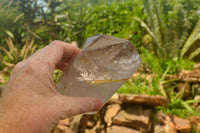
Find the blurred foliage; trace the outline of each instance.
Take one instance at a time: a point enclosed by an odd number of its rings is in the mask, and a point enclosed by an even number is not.
[[[161,59],[164,62],[169,59],[176,58],[180,59],[180,55],[181,49],[184,45],[194,26],[200,16],[200,10],[199,12],[200,2],[196,0],[191,1],[183,0],[152,0],[154,1],[148,0],[143,0],[144,8],[145,11],[147,15],[147,22],[143,21],[141,18],[135,17],[134,19],[141,23],[141,25],[148,33],[151,37],[152,42],[150,42],[151,45],[147,48],[152,51],[154,55]]]
[[[122,94],[120,93],[127,94],[145,94],[154,95],[158,95],[157,91],[155,94],[154,92],[156,91],[149,89],[149,82],[145,79],[141,77],[137,77],[139,78],[132,78],[127,81],[117,92],[117,93]]]
[[[189,59],[194,59],[195,57],[198,58],[200,57],[200,47],[199,49],[200,45],[199,41],[200,35],[200,19],[199,19],[196,24],[191,34],[188,38],[182,49],[181,53],[181,57],[183,57],[186,53],[188,57],[189,54]],[[192,51],[189,51],[190,50]]]
[[[164,62],[163,63],[163,59],[158,57],[148,50],[143,47],[141,49],[141,55],[143,67],[143,71],[147,72],[160,74],[164,73],[167,69],[169,69],[167,73],[170,74],[176,74],[179,70],[183,69],[188,70],[192,70],[194,68],[195,62],[192,61],[187,59],[179,59],[179,61],[177,57],[170,59],[169,59]]]
[[[1,55],[2,64],[6,70],[7,71],[11,70],[14,66],[15,65],[19,62],[26,59],[27,58],[31,55],[36,51],[38,47],[35,44],[34,46],[34,42],[33,38],[32,40],[27,40],[22,48],[18,48],[20,47],[16,45],[15,46],[11,38],[7,38],[5,39],[8,47],[8,49],[4,48],[5,47],[0,46],[0,50],[6,55],[2,56]]]
[[[142,2],[140,1],[131,1],[129,2],[117,3],[113,3],[109,5],[105,5],[95,6],[93,12],[91,16],[91,21],[90,25],[87,26],[86,34],[87,36],[91,36],[97,34],[105,34],[119,37],[127,39],[132,41],[133,44],[139,49],[142,44],[141,40],[145,33],[143,29],[141,29],[140,24],[132,18],[135,16],[142,18],[140,19],[144,19],[146,18],[146,14],[144,14],[143,9]]]

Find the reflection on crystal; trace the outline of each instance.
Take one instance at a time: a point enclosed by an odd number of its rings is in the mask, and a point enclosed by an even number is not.
[[[133,73],[137,71],[140,65],[141,61],[140,57],[138,53],[134,47],[129,41],[122,39],[110,36],[102,35],[97,35],[87,39],[84,48],[80,54],[76,56],[68,71],[64,75],[59,82],[56,88],[61,93],[65,95],[71,96],[84,97],[95,97],[100,99],[104,103],[131,77]]]

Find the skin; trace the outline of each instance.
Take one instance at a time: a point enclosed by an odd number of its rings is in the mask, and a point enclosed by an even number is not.
[[[59,41],[53,41],[51,44],[40,50],[33,55],[27,59],[19,63],[15,66],[13,70],[6,88],[2,94],[0,98],[0,133],[47,133],[51,132],[59,120],[75,115],[87,112],[97,111],[101,108],[102,104],[99,99],[83,97],[71,97],[62,95],[57,92],[55,88],[52,76],[53,70],[56,68],[62,70],[65,68],[65,72],[69,65],[69,64],[80,51],[81,50],[69,44]]]

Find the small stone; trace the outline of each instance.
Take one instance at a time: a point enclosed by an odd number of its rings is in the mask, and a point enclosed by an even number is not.
[[[139,131],[134,129],[122,126],[118,126],[114,125],[108,129],[107,132],[108,133],[143,133]]]
[[[69,128],[65,126],[59,125],[57,126],[56,126],[53,132],[54,133],[67,133]]]
[[[171,118],[175,126],[176,130],[177,130],[181,133],[191,133],[191,129],[192,129],[190,121],[187,119],[183,119],[176,116],[171,116]]]
[[[88,120],[87,118],[87,123],[86,128],[89,128],[90,129],[94,127],[97,123],[97,121],[101,119],[100,116],[101,115],[96,115],[98,114],[94,115],[89,115]]]
[[[196,95],[194,99],[195,100],[199,101],[200,103],[200,95]]]
[[[194,66],[194,69],[200,69],[200,63],[196,63]]]
[[[154,115],[156,119],[156,123],[160,123],[158,124],[163,125],[165,124],[166,117],[166,114],[164,112],[160,111],[155,114]]]
[[[85,129],[84,133],[98,133],[96,132],[100,133],[104,133],[104,125],[102,125],[100,121],[97,121],[97,124],[91,129]]]
[[[199,83],[200,81],[199,74],[200,76],[200,69],[198,69],[194,70],[190,71],[192,70],[181,70],[179,73],[178,78],[182,81],[190,83]]]
[[[62,120],[59,121],[58,125],[69,126],[70,126],[69,118]]]
[[[118,104],[110,104],[112,105],[108,105],[107,108],[104,119],[107,124],[107,126],[111,126],[112,122],[112,118],[117,115],[117,114],[121,108],[122,107]]]
[[[170,101],[166,98],[162,96],[157,96],[141,95],[136,95],[128,94],[124,95],[126,94],[123,94],[119,95],[120,102],[121,100],[123,103],[138,104],[146,105],[152,107],[160,106],[164,106],[168,104],[169,102]]]
[[[195,129],[200,132],[200,116],[195,116],[197,117],[191,117],[190,120],[191,124],[196,127],[195,128]]]
[[[193,84],[192,87],[193,91],[193,95],[200,95],[200,84]],[[199,77],[199,79],[200,79],[200,78]]]
[[[85,129],[85,133],[95,133],[95,131],[91,129]]]
[[[162,112],[161,111],[155,114],[155,118],[157,119],[154,123],[153,127],[154,129],[153,128],[154,133],[177,133],[177,131],[170,117]]]
[[[95,124],[93,123],[95,122],[89,121],[87,123],[87,128],[89,128],[90,130],[90,128],[94,127]]]
[[[118,103],[116,104],[121,104],[121,101],[119,101],[119,95],[118,94],[114,94],[107,102],[109,104]]]

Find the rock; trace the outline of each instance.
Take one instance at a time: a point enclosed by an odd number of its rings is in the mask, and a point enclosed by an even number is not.
[[[177,131],[179,131],[179,133],[191,133],[191,129],[192,129],[190,121],[187,119],[183,119],[176,116],[171,116],[171,118],[174,124]]]
[[[121,101],[119,101],[119,95],[118,94],[114,94],[107,102],[109,104],[118,103],[116,104],[121,104]]]
[[[58,127],[57,125],[52,133],[68,133],[69,129],[70,128],[62,125],[58,125]]]
[[[124,103],[139,104],[150,106],[150,107],[163,106],[167,105],[169,102],[170,101],[166,98],[162,96],[157,96],[141,95],[137,95],[125,94],[127,95],[122,94],[120,95],[119,96],[120,101],[122,101]]]
[[[92,129],[86,129],[84,133],[106,133],[104,130],[96,131]]]
[[[94,127],[95,123],[93,121],[89,121],[88,120],[87,125],[86,127],[90,129]]]
[[[130,105],[132,106],[128,106],[125,110],[121,110],[113,119],[113,124],[122,126],[126,126],[134,128],[139,130],[143,132],[146,132],[150,130],[150,125],[151,127],[150,120],[150,116],[151,110],[149,109],[142,109],[144,108],[140,105]]]
[[[86,122],[82,125],[83,114],[79,114],[81,115],[75,115],[77,116],[70,117],[70,128],[73,133],[82,133],[82,129],[83,131],[82,127],[85,127],[86,123]]]
[[[156,118],[156,122],[155,120],[153,127],[153,132],[156,133],[177,133],[177,131],[170,117],[162,112],[161,111],[157,113],[156,113],[154,118]]]
[[[90,117],[88,117],[87,126],[85,127],[91,129],[92,128],[96,125],[98,120],[100,119],[99,116],[95,115],[90,115]]]
[[[106,133],[104,131],[104,127],[99,120],[98,122],[97,120],[97,124],[91,129],[85,129],[85,132],[83,133]]]
[[[193,126],[195,126],[195,128],[199,133],[200,131],[200,116],[195,116],[197,117],[192,117],[191,116],[190,121]]]
[[[192,91],[193,95],[200,95],[200,83],[198,84],[193,84],[192,87]]]
[[[200,81],[199,74],[200,76],[200,69],[197,69],[192,71],[188,70],[181,70],[178,76],[178,79],[185,82],[192,83],[199,83]]]
[[[199,104],[200,102],[200,95],[196,95],[194,98],[194,100],[196,100]]]
[[[112,122],[112,118],[117,115],[117,114],[121,108],[122,107],[118,104],[110,104],[112,105],[108,105],[107,108],[106,112],[105,113],[104,119],[107,124],[107,126],[111,126]]]
[[[154,127],[153,131],[154,129],[153,133],[177,133],[176,129],[171,127],[170,125],[164,125],[164,126],[157,124],[155,124]]]
[[[165,80],[169,80],[178,79],[178,75],[172,75],[168,74],[165,76]]]
[[[70,126],[69,118],[62,120],[59,121],[58,125],[66,126]]]
[[[118,126],[114,125],[108,129],[107,132],[108,133],[143,133],[139,131],[134,129],[122,126]]]
[[[69,130],[70,123],[69,122],[69,118],[62,120],[60,120],[58,124],[55,128],[53,132],[54,133],[68,133],[70,129]]]
[[[196,63],[194,66],[194,69],[200,69],[200,63]]]

